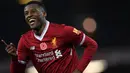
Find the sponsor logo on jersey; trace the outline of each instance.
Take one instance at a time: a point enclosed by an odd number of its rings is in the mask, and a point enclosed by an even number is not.
[[[80,31],[75,28],[74,27],[73,32],[76,33],[78,36],[81,32]]]
[[[51,51],[39,54],[34,54],[36,58],[37,62],[45,62],[57,59],[61,57],[62,57],[62,55],[61,50],[56,49],[55,51]]]
[[[47,48],[47,44],[44,42],[40,44],[40,49],[42,50],[46,50]]]

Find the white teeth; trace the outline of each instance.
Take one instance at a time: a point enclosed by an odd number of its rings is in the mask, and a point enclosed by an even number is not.
[[[30,24],[34,24],[34,22],[30,22]]]
[[[35,21],[35,19],[30,19],[29,21],[30,23]]]

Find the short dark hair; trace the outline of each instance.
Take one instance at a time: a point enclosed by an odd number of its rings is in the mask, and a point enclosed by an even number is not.
[[[41,7],[46,11],[45,5],[41,2],[39,1],[32,1],[28,2],[26,5],[25,3],[25,7],[28,5],[32,4],[36,4]]]

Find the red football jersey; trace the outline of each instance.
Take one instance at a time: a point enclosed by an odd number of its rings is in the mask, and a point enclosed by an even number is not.
[[[74,46],[78,45],[82,45],[84,42],[85,38],[85,34],[77,29],[70,26],[56,24],[54,23],[49,23],[47,20],[47,23],[41,35],[42,36],[38,36],[32,31],[33,30],[29,31],[21,36],[18,46],[18,61],[23,64],[24,64],[30,60],[31,60],[33,64],[39,73],[72,73],[77,66],[78,64],[78,57],[75,49]]]

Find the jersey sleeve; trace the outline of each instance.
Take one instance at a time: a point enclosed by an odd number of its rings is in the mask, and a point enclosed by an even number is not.
[[[79,45],[83,47],[84,47],[84,52],[81,59],[80,60],[78,64],[77,69],[81,71],[82,73],[88,65],[96,51],[98,47],[98,46],[95,40],[94,40],[86,35],[81,31],[75,28],[70,26],[66,26],[65,29],[66,34],[65,35],[65,40],[69,41],[67,42],[69,43],[73,43],[75,45]]]
[[[29,56],[29,52],[25,44],[26,44],[26,42],[23,36],[22,36],[19,41],[17,49],[18,49],[17,53],[18,57],[18,62],[22,64],[26,64],[28,60]]]
[[[25,73],[26,65],[27,64],[22,64],[18,62],[17,58],[14,59],[16,60],[13,59],[10,64],[10,73]]]
[[[81,59],[80,60],[78,64],[77,69],[81,71],[82,73],[88,65],[89,63],[92,59],[92,58],[96,52],[98,47],[98,45],[96,41],[91,38],[87,36],[86,37],[84,43],[82,45],[84,48],[84,52]]]
[[[64,28],[65,36],[65,40],[69,42],[67,43],[73,43],[75,45],[82,45],[84,42],[85,38],[85,34],[81,31],[71,26],[65,26]]]
[[[16,57],[12,57],[12,59],[10,65],[10,73],[25,73],[26,66],[26,62],[29,60],[27,60],[28,54],[27,48],[25,46],[25,42],[23,37],[21,37],[18,44],[17,51],[17,56]]]

